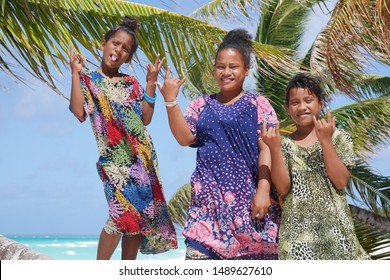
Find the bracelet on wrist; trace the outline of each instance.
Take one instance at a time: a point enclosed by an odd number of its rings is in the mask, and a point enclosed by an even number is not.
[[[177,105],[178,104],[178,100],[176,99],[173,101],[169,102],[165,102],[165,106],[168,107],[173,107]]]
[[[156,94],[154,97],[152,97],[145,93],[144,95],[144,99],[147,103],[151,104],[155,103],[157,96]]]

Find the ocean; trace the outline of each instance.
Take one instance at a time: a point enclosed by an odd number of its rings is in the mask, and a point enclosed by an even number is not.
[[[95,260],[96,258],[97,248],[99,236],[71,236],[49,235],[4,235],[8,238],[24,245],[36,251],[51,257],[56,260]],[[137,260],[184,260],[185,254],[185,250],[184,237],[178,237],[178,249],[154,255],[138,253]],[[121,260],[121,244],[119,244],[111,259],[114,260]]]

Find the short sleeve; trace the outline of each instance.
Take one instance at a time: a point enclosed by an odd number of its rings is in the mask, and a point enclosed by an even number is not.
[[[132,76],[128,76],[129,81],[131,81],[128,84],[133,87],[130,98],[132,105],[133,109],[140,117],[141,119],[142,115],[142,102],[144,98],[145,91],[142,85]]]
[[[292,157],[293,159],[292,151],[291,142],[287,137],[283,136],[281,138],[281,149],[284,162],[287,169],[290,172],[291,169],[290,164]]]
[[[277,118],[276,113],[270,103],[264,96],[259,95],[256,99],[258,117],[257,124],[257,129],[260,130],[262,129],[263,120],[266,120],[266,126],[267,128],[271,127],[275,127],[277,122]],[[261,134],[259,134],[259,141],[261,138]]]
[[[89,76],[85,74],[82,73],[80,76],[80,80],[82,91],[84,95],[84,109],[87,115],[87,116],[93,113],[94,109],[94,104],[91,91],[90,89],[91,85],[91,80]]]
[[[355,165],[355,158],[352,139],[349,133],[341,129],[336,129],[336,130],[333,135],[333,141],[336,152],[341,161],[349,168],[353,168]]]
[[[192,101],[187,108],[185,114],[185,119],[191,131],[195,138],[197,137],[197,126],[198,120],[200,115],[203,110],[205,103],[205,97],[201,96]]]
[[[142,85],[138,83],[138,81],[134,79],[134,86],[137,86],[138,88],[139,89],[133,92],[137,92],[136,93],[135,99],[137,99],[137,101],[141,103],[143,101],[144,97],[145,91]]]

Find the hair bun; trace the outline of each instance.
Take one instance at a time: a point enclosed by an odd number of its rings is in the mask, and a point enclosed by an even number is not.
[[[137,31],[139,27],[139,23],[137,19],[134,17],[129,16],[125,16],[125,17],[120,25],[121,26],[128,28],[133,31]]]
[[[227,43],[230,42],[239,42],[244,44],[249,47],[253,46],[252,45],[252,35],[249,34],[247,30],[243,29],[236,29],[229,31],[227,35],[224,37],[223,42]]]

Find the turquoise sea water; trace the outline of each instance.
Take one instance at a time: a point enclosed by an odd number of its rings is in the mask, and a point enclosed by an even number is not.
[[[28,235],[24,236],[20,235],[5,235],[5,237],[16,241],[34,250],[58,260],[95,260],[99,236],[69,236],[47,235]],[[178,237],[178,249],[155,255],[146,255],[139,253],[137,259],[142,260],[184,260],[185,252],[184,237]],[[112,258],[114,260],[120,260],[121,252],[120,244],[119,244]]]

